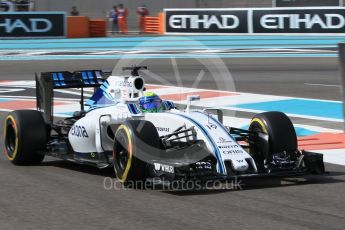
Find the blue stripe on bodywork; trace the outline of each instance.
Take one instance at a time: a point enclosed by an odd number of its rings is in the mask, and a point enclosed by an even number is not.
[[[91,84],[95,84],[94,79],[93,73],[90,71],[88,72],[87,72],[89,80],[89,81]]]
[[[82,72],[82,74],[83,82],[88,85],[89,84],[90,84],[88,80],[87,73],[86,72]]]
[[[60,85],[57,73],[53,73],[53,78],[54,86],[60,86]]]
[[[107,88],[108,86],[104,84],[105,85],[101,85],[100,88],[100,89],[103,93],[103,97],[104,96],[109,100],[113,100],[114,99],[112,95],[107,92]]]
[[[203,133],[211,144],[219,166],[219,173],[224,174],[226,173],[226,170],[221,156],[217,146],[214,142],[212,138],[209,134],[207,130],[199,123],[193,119],[189,117],[182,114],[175,114],[180,116],[190,121],[198,127]]]
[[[172,101],[163,101],[163,104],[165,108],[165,110],[170,110],[174,108],[176,108],[176,107]]]
[[[83,79],[87,79],[86,73],[85,72],[81,72],[82,76]]]
[[[58,77],[60,81],[61,85],[66,85],[66,83],[64,81],[63,73],[58,73]]]
[[[104,104],[100,105],[94,104],[96,105],[93,105],[86,111],[89,112],[96,109],[101,108],[109,107],[115,105],[113,104]]]
[[[133,104],[127,104],[127,106],[131,114],[136,114],[132,105]]]
[[[106,79],[103,83],[103,86],[108,87],[111,85],[109,83]]]
[[[56,73],[53,73],[53,80],[56,81],[58,80],[58,77]]]
[[[138,108],[136,104],[133,104],[134,109],[136,112],[136,114],[142,113],[141,112]]]

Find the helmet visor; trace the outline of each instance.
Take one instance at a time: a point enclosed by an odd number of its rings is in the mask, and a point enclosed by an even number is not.
[[[142,104],[142,108],[146,110],[158,109],[162,107],[162,101],[160,99],[156,99],[150,102],[147,102]]]

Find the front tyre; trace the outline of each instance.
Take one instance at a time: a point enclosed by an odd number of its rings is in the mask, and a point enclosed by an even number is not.
[[[254,158],[256,162],[262,165],[272,160],[272,155],[276,153],[287,152],[293,152],[297,151],[298,146],[296,133],[293,125],[291,121],[288,116],[281,112],[274,111],[272,112],[268,112],[262,113],[255,115],[252,119],[249,127],[249,131],[253,132],[258,134],[259,138],[255,143],[251,145],[250,152]],[[261,133],[262,134],[266,135],[267,138],[260,138]]]
[[[115,134],[115,138],[113,151],[114,171],[115,169],[116,178],[121,182],[128,185],[131,183],[144,182],[148,176],[147,162],[151,160],[154,155],[158,153],[160,144],[158,132],[154,125],[150,122],[142,120],[128,120],[119,126]]]
[[[4,151],[9,161],[16,165],[33,165],[38,164],[42,162],[44,158],[44,150],[45,150],[48,137],[47,127],[45,122],[42,116],[41,112],[33,110],[18,110],[9,113],[5,119],[4,134]]]

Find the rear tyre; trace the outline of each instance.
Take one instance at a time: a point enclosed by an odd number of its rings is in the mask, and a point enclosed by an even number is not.
[[[47,126],[42,116],[41,112],[33,110],[18,110],[9,113],[5,119],[4,136],[4,151],[9,161],[17,165],[33,165],[38,164],[42,162],[44,158],[44,152],[48,138]]]
[[[249,127],[249,131],[260,134],[266,134],[268,138],[259,138],[250,148],[250,152],[253,156],[256,161],[262,165],[266,162],[271,162],[273,153],[279,153],[285,151],[292,152],[297,150],[297,138],[295,130],[293,125],[291,121],[288,116],[281,112],[274,112],[267,112],[255,115],[252,119]]]
[[[147,161],[152,159],[159,149],[160,144],[159,137],[157,130],[151,122],[140,120],[129,120],[119,126],[115,134],[115,138],[113,152],[114,168],[117,180],[129,186],[132,183],[139,184],[136,182],[144,182],[148,176],[148,167]]]

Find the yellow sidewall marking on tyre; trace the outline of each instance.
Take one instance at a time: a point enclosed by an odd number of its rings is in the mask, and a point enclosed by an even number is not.
[[[261,119],[257,118],[253,118],[251,121],[251,124],[255,122],[256,122],[262,127],[263,131],[263,132],[267,134],[268,133],[266,127],[264,123]]]
[[[128,144],[127,148],[129,155],[129,156],[125,170],[122,176],[120,178],[117,174],[117,179],[121,182],[125,182],[127,179],[128,174],[131,167],[132,159],[132,146],[131,137],[131,133],[127,126],[123,125],[120,125],[120,126],[117,131],[117,132],[122,129],[125,130],[126,133],[128,138]],[[115,135],[116,137],[116,134]]]
[[[11,122],[14,128],[15,134],[15,148],[11,157],[8,153],[7,148],[5,150],[7,158],[11,161],[13,161],[15,158],[17,154],[18,148],[18,134],[17,125],[13,116],[9,114],[5,120],[4,137],[5,138],[6,138],[7,132],[7,124],[8,120],[11,120]],[[6,142],[6,139],[5,140]]]

